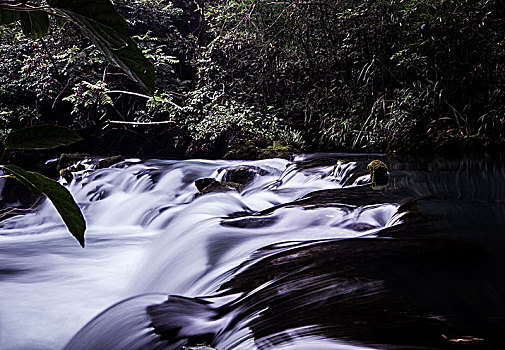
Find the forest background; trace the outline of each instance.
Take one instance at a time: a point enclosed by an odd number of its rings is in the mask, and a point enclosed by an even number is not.
[[[450,0],[333,1],[329,0],[241,0],[115,0],[114,7],[129,23],[132,36],[156,70],[156,87],[153,95],[147,94],[120,69],[111,65],[72,22],[60,28],[56,23],[50,23],[51,35],[38,40],[23,36],[19,25],[0,26],[0,140],[13,130],[40,124],[68,126],[85,138],[72,149],[93,154],[121,154],[131,156],[167,157],[252,158],[275,156],[290,152],[343,151],[406,153],[501,150],[505,143],[505,8],[500,1]]]

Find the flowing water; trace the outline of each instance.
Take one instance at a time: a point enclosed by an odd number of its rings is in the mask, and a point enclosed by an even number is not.
[[[505,167],[499,158],[460,161],[390,162],[390,183],[383,189],[371,189],[365,166],[373,155],[312,155],[298,157],[293,161],[274,159],[248,162],[193,160],[128,160],[110,168],[78,172],[67,186],[81,207],[88,224],[85,250],[67,232],[53,207],[46,201],[24,214],[0,220],[0,349],[177,349],[204,343],[219,349],[343,349],[467,348],[498,349],[505,347],[505,282],[502,271],[505,249]],[[224,179],[229,168],[242,164],[262,169],[253,180],[236,190],[199,195],[194,181],[203,178]]]

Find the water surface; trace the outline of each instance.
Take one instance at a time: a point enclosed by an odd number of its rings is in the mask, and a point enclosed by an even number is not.
[[[496,158],[407,162],[390,162],[390,182],[385,189],[371,190],[365,166],[375,155],[308,155],[291,161],[274,159],[250,162],[193,160],[128,160],[108,169],[82,171],[68,186],[87,219],[86,248],[82,249],[66,231],[52,206],[45,202],[27,213],[0,221],[0,349],[14,349],[136,349],[176,349],[205,342],[219,349],[266,349],[459,348],[499,348],[503,347],[505,286],[502,272],[505,237],[505,166]],[[207,177],[223,180],[227,168],[241,164],[257,166],[265,171],[239,191],[198,195],[194,181]]]

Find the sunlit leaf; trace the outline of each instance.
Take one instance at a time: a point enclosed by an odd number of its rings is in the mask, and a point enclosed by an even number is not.
[[[5,147],[9,149],[37,150],[44,149],[49,149],[67,145],[74,143],[83,139],[78,134],[68,128],[48,125],[36,126],[17,130],[9,134],[5,141]]]
[[[19,13],[19,18],[20,16],[22,30],[24,35],[29,36],[35,39],[39,39],[46,35],[48,31],[49,26],[49,22],[48,13],[41,11],[24,11]]]
[[[24,185],[38,195],[43,194],[50,200],[58,212],[70,233],[76,238],[83,248],[85,244],[84,235],[86,228],[86,224],[82,213],[68,190],[59,183],[41,174],[24,170],[14,165],[3,165],[2,168]]]

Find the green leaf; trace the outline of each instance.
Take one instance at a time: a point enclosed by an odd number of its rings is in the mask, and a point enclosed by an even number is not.
[[[5,141],[5,147],[9,149],[36,150],[54,148],[71,144],[83,139],[76,133],[68,128],[48,125],[36,126],[28,128],[16,130],[8,135]]]
[[[21,24],[22,30],[24,35],[29,36],[35,39],[40,39],[48,33],[49,23],[48,13],[41,11],[24,11],[19,13]]]
[[[8,10],[6,9],[0,8],[0,25],[5,25],[13,23],[19,20],[20,19],[19,12],[19,11]]]
[[[59,12],[65,15],[78,24],[87,36],[106,56],[112,63],[120,67],[148,93],[153,94],[155,83],[155,75],[154,66],[147,60],[129,34],[128,24],[125,19],[118,14],[109,0],[48,0],[49,5]]]
[[[55,21],[59,29],[61,29],[65,26],[68,21],[68,19],[67,18],[55,15],[54,18]]]
[[[14,177],[21,183],[38,195],[43,194],[50,200],[60,215],[69,231],[78,241],[83,248],[85,244],[84,235],[86,228],[86,224],[81,211],[68,190],[63,186],[57,182],[41,174],[24,170],[14,165],[2,165],[1,167]]]

